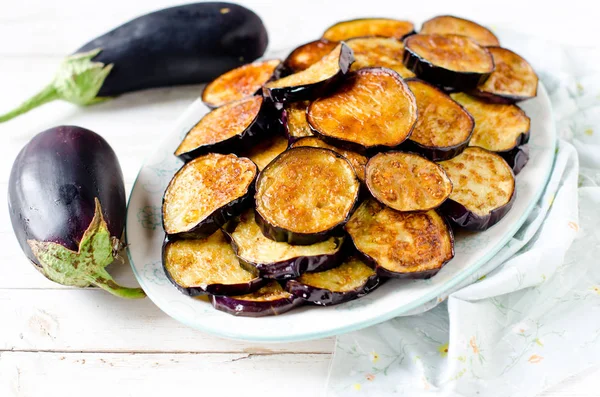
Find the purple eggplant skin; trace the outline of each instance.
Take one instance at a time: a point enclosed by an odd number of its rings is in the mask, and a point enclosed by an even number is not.
[[[318,233],[303,233],[293,232],[271,224],[263,218],[259,212],[255,210],[255,218],[262,231],[264,236],[278,242],[285,242],[294,245],[311,245],[326,240],[332,236],[343,236],[343,227],[350,217],[352,210],[347,216],[343,223],[332,228]],[[356,201],[354,207],[356,207]]]
[[[342,46],[340,54],[337,73],[326,80],[293,87],[271,88],[263,87],[263,96],[273,102],[280,103],[297,102],[307,100],[313,100],[323,95],[337,86],[348,72],[354,60],[354,55],[351,48],[342,42]],[[285,73],[285,69],[282,69],[281,73]]]
[[[529,159],[529,145],[523,145],[515,148],[509,151],[505,152],[499,152],[498,154],[504,158],[504,159],[512,169],[514,174],[516,175],[524,168],[527,163]]]
[[[327,306],[336,305],[356,299],[366,295],[377,288],[380,284],[379,276],[376,274],[367,279],[367,281],[360,287],[351,291],[341,292],[332,291],[325,289],[319,288],[304,284],[297,280],[291,280],[287,281],[285,286],[286,290],[294,295],[299,297],[306,301],[319,306]]]
[[[456,145],[447,147],[430,147],[422,145],[414,141],[407,139],[402,145],[402,151],[411,152],[418,154],[434,162],[447,160],[457,156],[468,146],[471,134],[467,140]]]
[[[255,181],[257,177],[256,175],[254,181],[250,184],[247,192],[242,196],[217,209],[211,214],[192,228],[186,231],[168,235],[169,240],[184,239],[198,239],[207,238],[232,219],[239,215],[253,203]],[[165,202],[165,198],[163,194],[162,207],[164,209]],[[163,218],[163,230],[166,230],[164,223]],[[165,194],[168,189],[167,187]]]
[[[190,3],[160,10],[136,18],[89,42],[75,52],[83,53],[97,49],[103,50],[93,60],[107,65],[114,64],[113,68],[100,89],[98,96],[113,96],[132,91],[148,88],[207,82],[227,71],[252,61],[263,55],[268,45],[268,34],[260,17],[250,10],[237,4],[223,2]]]
[[[184,287],[180,285],[172,278],[165,265],[166,261],[165,255],[168,244],[172,241],[168,236],[165,236],[162,249],[162,258],[163,270],[167,278],[179,291],[188,296],[192,297],[210,294],[219,296],[222,295],[241,295],[253,292],[264,286],[269,281],[257,277],[247,283],[233,284],[210,284],[202,286]]]
[[[447,199],[440,207],[440,213],[444,214],[452,223],[467,230],[478,231],[485,231],[501,220],[513,206],[516,196],[516,189],[514,189],[511,197],[507,203],[500,207],[496,208],[484,216],[478,215],[470,211],[460,203],[457,202],[451,199]]]
[[[82,237],[94,217],[95,197],[100,201],[104,218],[111,236],[120,238],[123,230],[126,211],[126,198],[122,172],[117,158],[113,150],[103,138],[90,130],[75,126],[59,126],[42,132],[34,137],[21,151],[16,158],[11,171],[8,190],[8,200],[11,222],[18,241],[22,249],[31,262],[41,268],[40,262],[33,253],[27,241],[54,242],[76,252]]]
[[[455,72],[435,65],[428,61],[422,58],[407,47],[405,47],[403,58],[403,62],[405,66],[416,74],[418,78],[438,86],[447,87],[452,87],[452,90],[469,91],[473,89],[479,84],[484,82],[489,77],[490,73]]]
[[[302,299],[294,295],[288,298],[283,298],[273,301],[266,302],[264,301],[251,301],[238,299],[234,296],[217,296],[213,295],[211,298],[213,306],[216,309],[235,316],[246,317],[262,317],[272,315],[279,315],[291,310],[296,307],[301,306],[304,302]]]
[[[493,94],[489,92],[484,91],[477,89],[469,90],[468,94],[486,101],[486,102],[496,104],[513,104],[532,98],[530,97],[526,97],[510,95],[501,95]]]
[[[231,235],[235,229],[237,222],[231,221],[224,226],[223,229],[226,238],[230,243],[242,267],[246,270],[252,272],[257,272],[261,278],[283,280],[297,277],[306,272],[316,272],[328,270],[339,265],[346,255],[343,247],[344,240],[340,237],[335,251],[331,253],[313,256],[302,256],[271,263],[255,263],[245,259],[238,254],[239,248],[237,244]]]

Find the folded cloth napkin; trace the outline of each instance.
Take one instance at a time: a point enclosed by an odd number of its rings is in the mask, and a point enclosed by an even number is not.
[[[514,237],[482,270],[483,277],[455,288],[440,305],[435,300],[402,317],[356,332],[338,337],[326,391],[328,396],[364,395],[369,396],[403,395],[410,396],[532,396],[591,366],[600,364],[600,219],[600,60],[600,50],[569,48],[503,30],[499,34],[503,45],[522,55],[532,63],[550,94],[559,140],[554,168],[545,192],[527,221]]]

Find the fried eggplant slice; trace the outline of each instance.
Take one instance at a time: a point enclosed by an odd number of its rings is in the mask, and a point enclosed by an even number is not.
[[[308,302],[318,305],[327,306],[338,304],[362,297],[376,288],[379,284],[379,278],[374,270],[357,257],[351,256],[339,266],[329,270],[316,273],[306,273],[294,280],[287,281],[286,286],[286,290]]]
[[[268,83],[263,86],[263,96],[274,102],[284,103],[315,99],[325,93],[328,89],[336,84],[348,71],[354,59],[352,51],[346,44],[342,42],[337,45],[331,52],[305,70],[298,72]]]
[[[259,171],[262,171],[270,162],[287,149],[288,145],[288,140],[284,137],[278,134],[274,134],[274,135],[267,137],[260,142],[253,146],[243,153],[243,157],[247,157],[257,165]]]
[[[196,239],[169,241],[163,245],[163,267],[168,279],[183,293],[190,296],[196,296],[205,294],[222,295],[236,295],[248,293],[259,289],[265,282],[252,273],[242,268],[230,245],[221,231],[217,230],[214,234],[204,239]]]
[[[314,135],[307,120],[307,108],[309,105],[309,101],[304,101],[300,102],[290,103],[284,106],[282,114],[282,123],[284,127],[284,131],[287,136],[290,143],[292,143],[301,138],[305,137],[309,137]]]
[[[302,45],[293,50],[284,62],[285,69],[292,73],[296,73],[305,70],[320,60],[334,49],[338,44],[338,42],[322,39],[314,41]]]
[[[421,80],[412,79],[405,81],[416,98],[418,113],[418,120],[412,133],[405,145],[409,151],[415,151],[434,161],[446,160],[457,155],[468,146],[475,124],[472,116],[459,104],[439,89]]]
[[[252,317],[259,317],[282,314],[294,308],[303,304],[303,300],[284,290],[278,282],[273,281],[255,292],[244,295],[236,296],[211,296],[212,304],[215,309],[237,316]]]
[[[491,102],[498,103],[513,103],[532,98],[537,95],[538,77],[534,70],[528,62],[520,56],[512,51],[499,47],[489,47],[488,49],[494,59],[495,69],[486,81],[478,85],[476,89],[472,91],[473,95],[481,97]]]
[[[453,190],[448,200],[439,208],[452,222],[466,229],[483,231],[495,224],[503,218],[513,205],[516,195],[514,174],[510,167],[502,157],[497,154],[478,147],[468,147],[459,155],[449,160],[439,163],[446,172],[453,184]]]
[[[479,45],[473,40],[465,36],[455,35],[423,34],[411,35],[404,41],[405,49],[403,61],[406,67],[411,70],[421,79],[439,86],[448,87],[463,90],[473,89],[479,84],[485,81],[494,70],[494,62],[490,53],[486,48]]]
[[[232,246],[242,266],[264,278],[279,279],[286,279],[299,276],[306,272],[322,271],[337,266],[343,258],[342,246],[344,237],[331,237],[327,240],[310,245],[291,245],[287,243],[274,241],[264,236],[260,227],[255,220],[254,210],[250,209],[243,213],[238,220],[231,222],[224,228],[231,242]]]
[[[256,183],[256,220],[265,236],[275,241],[301,245],[308,245],[326,240],[331,236],[339,233],[351,214],[357,200],[360,184],[352,165],[342,156],[328,149],[308,147],[297,147],[289,150],[281,154],[262,171]]]
[[[367,67],[385,67],[396,71],[401,77],[406,78],[415,77],[414,73],[405,67],[402,61],[404,49],[404,44],[400,41],[394,38],[374,37],[360,37],[358,38],[349,39],[346,43],[354,52],[355,60],[350,69],[352,71]]]
[[[258,174],[257,166],[250,160],[246,158],[240,158],[232,154],[226,155],[210,153],[194,160],[183,166],[175,175],[169,184],[164,194],[162,208],[163,227],[165,231],[172,239],[176,237],[189,238],[204,238],[211,235],[231,218],[240,214],[252,201],[253,186]]]
[[[384,152],[376,155],[370,159],[366,167],[366,184],[370,192],[376,200],[389,207],[398,211],[425,211],[439,207],[450,195],[452,191],[452,184],[445,172],[439,165],[417,154],[401,152]]]
[[[239,151],[250,141],[263,134],[266,128],[265,119],[267,114],[265,100],[260,96],[253,96],[222,106],[208,113],[189,131],[175,152],[175,155],[185,161],[189,161],[203,154],[212,152],[221,153],[229,153]]]
[[[273,77],[274,73],[281,64],[280,60],[275,59],[271,60],[259,61],[244,65],[229,71],[221,75],[207,85],[203,91],[202,96],[202,100],[209,108],[216,108],[252,95],[260,91],[262,86]]]
[[[481,46],[499,46],[499,42],[496,36],[488,29],[472,21],[448,15],[441,15],[433,18],[423,23],[420,34],[452,34],[461,35],[469,37],[475,41]]]
[[[398,73],[386,68],[364,68],[348,75],[341,87],[331,94],[312,102],[308,109],[307,119],[315,134],[333,145],[344,146],[359,152],[372,149],[393,148],[397,147],[409,137],[417,120],[417,109],[415,97]]]
[[[346,40],[351,38],[367,36],[375,36],[393,38],[400,40],[414,32],[414,26],[412,22],[403,20],[398,20],[386,18],[363,18],[339,22],[328,28],[323,34],[323,38],[332,41],[339,41]]]
[[[428,278],[434,275],[449,261],[454,257],[454,240],[452,232],[445,219],[434,210],[423,212],[398,212],[383,205],[374,200],[370,199],[361,204],[345,227],[358,251],[367,262],[374,266],[378,275],[382,277],[409,278]]]
[[[523,165],[522,158],[520,163],[516,163],[510,160],[516,156],[520,146],[528,142],[530,134],[530,118],[526,115],[524,111],[514,104],[498,104],[490,103],[464,93],[455,93],[450,96],[459,103],[471,114],[475,121],[475,127],[469,145],[481,147],[491,151],[496,152],[515,165],[521,164],[521,169]]]
[[[316,137],[306,137],[298,140],[290,145],[291,148],[296,147],[318,147],[332,150],[343,156],[349,161],[357,175],[358,179],[363,183],[365,180],[365,168],[368,161],[367,157],[361,154],[331,145]]]

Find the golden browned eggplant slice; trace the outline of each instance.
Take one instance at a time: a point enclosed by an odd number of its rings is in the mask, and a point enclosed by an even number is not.
[[[401,39],[415,32],[413,22],[402,20],[398,20],[386,18],[364,18],[339,22],[333,25],[326,30],[323,35],[324,39],[335,41],[341,41],[356,37],[371,36],[388,37],[397,39]]]
[[[439,207],[450,195],[452,191],[452,184],[445,172],[439,165],[417,154],[401,152],[384,152],[376,155],[369,160],[366,169],[366,183],[370,192],[376,200],[393,209],[400,211],[425,211]]]
[[[359,151],[365,151],[370,149],[395,148],[406,140],[410,135],[417,120],[417,108],[415,98],[398,73],[386,68],[365,68],[351,73],[344,82],[340,88],[328,96],[316,100],[309,106],[307,118],[310,125],[314,132],[325,141]]]
[[[492,226],[502,219],[513,205],[516,195],[514,175],[510,167],[502,157],[490,151],[477,147],[468,147],[459,155],[449,160],[438,163],[443,167],[453,184],[453,190],[449,199],[441,206],[441,212],[456,224],[467,229],[476,230],[485,230]]]
[[[344,157],[331,150],[311,147],[297,147],[284,152],[268,165],[262,172],[256,183],[256,220],[261,227],[264,235],[276,241],[302,245],[307,245],[326,240],[339,232],[349,217],[355,205],[358,195],[360,183],[352,166]]]
[[[477,42],[480,46],[498,46],[499,42],[496,36],[488,29],[474,22],[465,19],[447,15],[435,17],[423,23],[420,34],[455,34],[469,37]]]
[[[405,41],[404,63],[407,68],[411,70],[421,79],[439,86],[450,87],[460,90],[466,90],[473,89],[479,84],[485,81],[494,70],[494,62],[492,56],[486,48],[479,45],[473,40],[465,36],[455,35],[423,34],[416,34],[408,37]]]
[[[281,64],[281,60],[273,59],[275,60],[258,61],[244,65],[229,71],[221,75],[207,85],[203,91],[202,96],[202,100],[209,108],[216,108],[252,95],[260,91],[261,87],[272,78],[276,70]]]
[[[224,155],[211,153],[198,158],[188,163],[177,172],[169,184],[163,197],[162,214],[164,231],[171,237],[204,238],[212,234],[221,226],[234,216],[239,215],[252,200],[253,185],[258,173],[257,167],[251,160],[233,155]]]
[[[383,277],[408,278],[428,278],[436,274],[454,255],[454,241],[452,232],[445,219],[434,210],[423,212],[398,212],[383,205],[374,200],[369,199],[361,204],[345,227],[358,251],[366,261],[375,267],[377,274]]]

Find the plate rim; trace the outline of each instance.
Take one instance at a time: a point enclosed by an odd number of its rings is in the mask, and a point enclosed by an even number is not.
[[[307,341],[340,335],[366,328],[389,320],[414,309],[428,302],[459,284],[473,274],[498,253],[514,236],[525,222],[539,201],[547,187],[556,161],[556,150],[558,139],[553,108],[549,96],[548,92],[540,80],[539,84],[542,91],[546,94],[543,99],[550,110],[551,126],[551,135],[550,150],[552,150],[552,158],[550,166],[545,170],[544,181],[529,203],[519,220],[514,223],[511,228],[495,246],[466,271],[456,276],[447,282],[431,290],[420,298],[377,317],[348,325],[323,331],[318,331],[292,335],[288,337],[278,337],[254,335],[249,336],[242,333],[238,333],[215,328],[190,322],[168,309],[169,305],[163,304],[160,298],[147,296],[159,309],[172,318],[189,327],[214,336],[241,341],[271,343],[281,343]],[[146,291],[146,283],[136,269],[134,263],[128,242],[128,223],[131,200],[141,172],[155,152],[155,150],[143,160],[135,179],[127,202],[124,232],[125,251],[131,268],[138,283]],[[197,103],[202,101],[198,98],[188,106],[184,112],[177,118],[173,125],[181,124]]]

